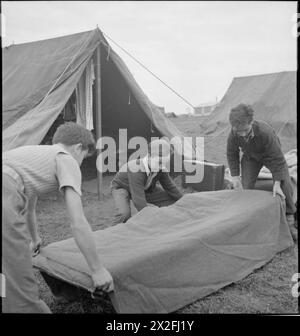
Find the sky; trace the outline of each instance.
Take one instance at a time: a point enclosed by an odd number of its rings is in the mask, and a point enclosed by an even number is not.
[[[295,19],[297,8],[296,1],[287,2],[257,1],[211,2],[207,1],[21,1],[1,1],[2,47],[12,44],[17,44],[61,36],[95,29],[97,25],[107,35],[119,44],[194,106],[221,100],[234,77],[293,70],[297,70],[297,45]],[[151,101],[160,106],[164,106],[166,111],[178,114],[192,112],[191,107],[168,89],[111,42],[112,47],[126,63],[137,81]]]

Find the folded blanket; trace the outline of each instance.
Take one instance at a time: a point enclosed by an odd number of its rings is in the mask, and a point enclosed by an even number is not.
[[[130,219],[127,223],[94,232],[98,252],[104,265],[112,274],[115,286],[114,304],[121,313],[167,313],[172,312],[244,277],[270,260],[276,253],[294,245],[285,217],[284,208],[279,197],[273,198],[270,192],[253,190],[243,191],[224,190],[218,191],[187,194],[173,205],[161,208],[147,207]],[[34,266],[51,276],[93,292],[92,282],[87,264],[72,238],[62,241],[53,243],[42,249],[40,254],[33,259]]]

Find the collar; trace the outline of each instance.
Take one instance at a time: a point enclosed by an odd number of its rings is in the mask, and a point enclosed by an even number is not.
[[[247,142],[255,136],[254,129],[253,130],[253,126],[252,124],[251,130],[247,137],[245,139],[246,143]]]
[[[254,136],[258,136],[260,133],[260,123],[262,122],[254,120],[253,123],[252,127],[254,135]]]

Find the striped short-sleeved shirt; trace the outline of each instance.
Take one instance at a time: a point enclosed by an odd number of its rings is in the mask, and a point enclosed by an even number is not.
[[[33,196],[39,196],[59,189],[62,191],[64,187],[68,186],[72,187],[81,197],[81,173],[79,165],[70,153],[61,146],[56,144],[57,145],[45,145],[23,146],[3,153],[2,159],[3,165],[7,165],[16,171],[20,176],[24,185],[24,192],[29,198]]]

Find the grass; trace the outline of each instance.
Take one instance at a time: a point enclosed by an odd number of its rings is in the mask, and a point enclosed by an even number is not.
[[[298,272],[298,248],[296,244],[294,246],[278,254],[268,263],[245,278],[220,290],[175,312],[183,314],[198,313],[228,313],[289,314],[298,313],[298,300],[291,295],[291,289],[294,284],[291,280],[293,274]],[[62,196],[54,193],[39,199],[37,206],[37,216],[40,234],[46,244],[72,237],[69,223]],[[90,298],[89,294],[82,291],[78,301],[68,304],[56,302],[48,287],[39,273],[35,270],[41,298],[48,304],[53,313],[92,313],[109,314],[114,312],[111,303],[107,298],[97,302]],[[82,198],[86,216],[93,230],[104,229],[112,225],[112,219],[114,211],[112,199],[107,191],[104,200],[100,203],[94,193],[84,192]],[[191,136],[199,135],[201,118],[186,117],[172,118],[176,126]],[[218,144],[208,143],[205,149],[205,160],[225,163],[224,146],[225,134],[223,139],[217,139]],[[284,142],[283,147],[284,151],[296,147],[291,139],[290,142]]]

